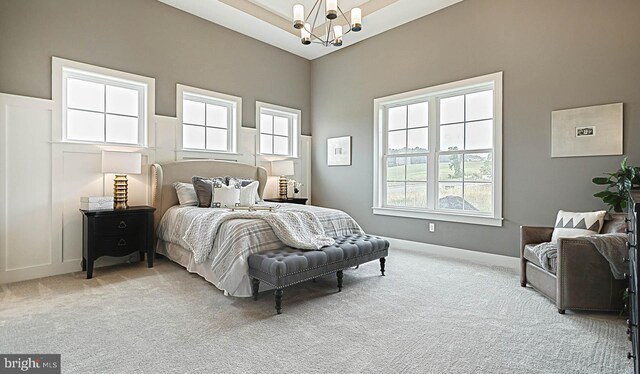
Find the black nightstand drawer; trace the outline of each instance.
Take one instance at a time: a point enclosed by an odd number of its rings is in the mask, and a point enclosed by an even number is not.
[[[108,252],[128,252],[140,250],[143,241],[141,239],[140,235],[135,234],[133,235],[102,236],[96,237],[96,249],[101,251]]]
[[[123,215],[119,216],[114,216],[96,217],[95,226],[96,224],[96,231],[103,235],[122,235],[130,233],[137,233],[142,225],[144,224],[144,216],[136,215]]]

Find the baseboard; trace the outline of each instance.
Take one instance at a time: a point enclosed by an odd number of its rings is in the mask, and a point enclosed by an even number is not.
[[[508,268],[519,272],[520,266],[520,259],[516,257],[507,256],[487,253],[431,244],[381,236],[390,241],[390,252],[397,248],[420,251],[429,254],[454,259],[467,261],[480,264]]]

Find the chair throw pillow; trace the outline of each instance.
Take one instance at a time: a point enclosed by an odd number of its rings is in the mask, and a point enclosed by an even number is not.
[[[223,184],[215,183],[214,182],[212,191],[213,191],[212,195],[211,208],[230,208],[240,206],[240,199],[241,187],[237,184],[232,185],[228,186]]]
[[[194,187],[192,183],[176,182],[172,184],[174,188],[175,188],[180,205],[189,206],[198,206],[198,199]]]
[[[569,212],[560,210],[557,215],[551,242],[556,242],[559,238],[569,238],[588,235],[598,234],[603,227],[606,211],[586,212]]]
[[[198,207],[211,207],[212,200],[213,186],[216,185],[226,185],[224,177],[215,177],[211,178],[207,177],[195,176],[192,179],[192,183],[197,197],[198,203]]]

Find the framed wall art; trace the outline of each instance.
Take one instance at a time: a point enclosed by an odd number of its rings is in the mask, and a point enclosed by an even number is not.
[[[342,136],[344,137],[327,138],[327,162],[328,166],[351,166],[351,136]]]
[[[623,155],[623,103],[611,104],[553,111],[551,129],[551,157],[559,157],[599,156],[610,155]]]

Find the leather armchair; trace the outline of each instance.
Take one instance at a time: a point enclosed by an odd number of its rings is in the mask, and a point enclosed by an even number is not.
[[[557,273],[555,274],[543,269],[535,255],[527,247],[550,241],[553,231],[553,227],[541,227],[521,226],[520,250],[521,268],[520,286],[524,287],[528,284],[555,303],[559,313],[564,314],[566,309],[577,310],[610,311],[620,311],[623,307],[623,291],[627,286],[627,281],[614,279],[608,262],[597,250],[592,244],[583,238],[561,238],[558,242]],[[624,214],[613,214],[605,221],[601,233],[625,232],[626,224]]]

